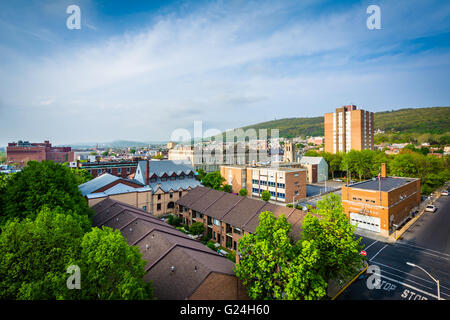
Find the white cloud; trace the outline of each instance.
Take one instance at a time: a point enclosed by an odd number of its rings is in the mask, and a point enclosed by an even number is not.
[[[3,67],[11,71],[7,77],[0,78],[0,93],[5,103],[17,108],[17,113],[11,109],[11,118],[18,122],[21,111],[27,114],[21,121],[50,118],[46,135],[60,137],[59,130],[72,132],[64,136],[71,141],[113,140],[126,135],[138,140],[150,140],[167,139],[174,128],[192,126],[193,119],[223,125],[221,129],[288,116],[317,116],[351,100],[369,105],[384,106],[394,93],[391,88],[408,90],[407,81],[418,82],[410,77],[419,75],[425,67],[446,64],[447,53],[428,52],[419,57],[388,54],[395,44],[387,40],[391,36],[400,37],[399,21],[389,29],[389,22],[398,17],[402,8],[393,7],[384,21],[382,34],[368,33],[365,28],[364,11],[360,5],[343,11],[284,21],[286,10],[282,5],[269,3],[262,5],[249,5],[240,11],[214,4],[186,16],[167,15],[158,18],[156,23],[138,32],[129,32],[79,47],[68,47],[41,58]],[[408,33],[425,34],[436,29],[421,23]],[[9,138],[22,134],[18,129],[13,132],[0,129],[1,135]],[[42,109],[33,109],[34,101],[45,107],[50,116],[38,114]],[[41,129],[31,124],[27,130],[34,136]],[[390,100],[406,106],[414,100]],[[403,72],[413,66],[414,75]],[[370,58],[357,59],[366,55],[374,55]],[[422,76],[432,76],[427,70]],[[373,96],[373,92],[386,96]],[[305,3],[305,11],[311,3]]]

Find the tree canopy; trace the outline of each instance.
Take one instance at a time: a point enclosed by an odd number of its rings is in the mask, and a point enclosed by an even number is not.
[[[91,223],[89,218],[92,216],[92,211],[78,189],[78,183],[82,178],[73,173],[71,169],[61,164],[45,161],[40,162],[34,161],[30,161],[22,171],[16,173],[7,181],[2,198],[3,207],[0,213],[0,226],[4,225],[7,220],[14,218],[23,219],[27,217],[34,219],[39,211],[45,206],[51,209],[59,207],[69,214],[78,218],[86,231],[90,229]]]
[[[294,242],[289,235],[291,227],[284,215],[277,219],[272,212],[267,211],[261,213],[259,217],[259,224],[255,233],[245,235],[239,242],[238,246],[241,256],[239,263],[235,266],[235,272],[247,289],[249,296],[253,299],[301,299],[310,300],[320,298],[326,294],[326,283],[315,270],[319,255],[313,241]]]
[[[66,214],[61,208],[53,209],[43,208],[38,214],[34,221],[28,218],[21,221],[15,219],[8,222],[0,235],[0,299],[144,299],[152,297],[152,291],[151,284],[143,282],[142,278],[145,272],[144,268],[146,264],[137,248],[129,246],[118,230],[113,232],[110,228],[101,229],[93,228],[91,232],[84,233],[82,226],[73,216]],[[72,265],[76,265],[81,269],[81,289],[68,289],[66,284],[69,276],[66,269]]]

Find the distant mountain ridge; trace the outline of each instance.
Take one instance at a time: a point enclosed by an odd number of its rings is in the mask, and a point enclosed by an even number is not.
[[[375,130],[379,129],[388,132],[415,133],[424,133],[441,134],[446,132],[450,132],[450,107],[427,107],[423,108],[410,108],[388,111],[383,111],[374,113]],[[287,118],[259,123],[239,128],[245,130],[252,128],[258,131],[258,129],[268,129],[268,134],[270,134],[270,129],[279,129],[279,137],[291,138],[301,136],[324,136],[324,116],[319,117],[303,118]]]
[[[73,148],[74,149],[84,149],[95,148],[98,144],[98,147],[105,148],[113,148],[142,147],[146,147],[150,145],[164,144],[168,143],[164,141],[154,141],[142,142],[136,141],[120,140],[116,140],[116,141],[100,143],[91,142],[87,143],[79,143],[60,145],[63,146],[69,146]]]

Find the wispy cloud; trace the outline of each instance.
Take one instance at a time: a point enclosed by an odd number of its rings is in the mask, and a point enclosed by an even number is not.
[[[375,111],[379,108],[440,104],[448,102],[449,94],[443,91],[433,95],[425,90],[438,82],[449,79],[449,50],[436,48],[411,52],[406,44],[398,45],[400,39],[411,41],[419,37],[445,32],[448,28],[448,5],[435,5],[433,9],[423,8],[420,2],[385,3],[382,7],[383,30],[369,32],[365,27],[365,3],[358,3],[343,9],[321,11],[322,1],[307,1],[299,5],[295,2],[263,2],[232,4],[212,3],[183,14],[171,12],[153,16],[153,23],[141,28],[131,28],[93,42],[63,46],[35,58],[28,53],[21,53],[6,65],[0,64],[0,94],[9,109],[9,123],[20,121],[27,124],[25,131],[15,130],[2,118],[0,122],[0,135],[4,140],[17,139],[25,132],[39,140],[40,136],[53,137],[59,142],[119,139],[122,135],[139,140],[155,140],[168,139],[172,130],[179,127],[190,127],[194,119],[219,125],[224,129],[271,119],[291,116],[317,116],[349,101]],[[419,13],[405,10],[415,5],[428,15],[409,24],[408,30],[402,26]],[[33,122],[45,118],[48,123],[45,132]],[[89,25],[96,31],[97,23],[93,20]],[[45,113],[33,105],[46,106]],[[428,20],[441,22],[440,27]],[[423,92],[414,90],[422,86]]]

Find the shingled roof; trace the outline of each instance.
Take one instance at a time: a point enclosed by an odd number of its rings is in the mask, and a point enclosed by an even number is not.
[[[207,188],[202,186],[198,186],[179,199],[176,203],[182,206],[192,209],[205,215],[227,223],[250,233],[254,233],[259,223],[259,213],[266,211],[271,211],[277,218],[283,214],[291,225],[293,229],[291,233],[294,238],[298,238],[301,234],[302,228],[302,223],[305,216],[304,212],[300,210],[279,205],[257,199],[249,198]]]
[[[93,226],[98,227],[107,226],[120,231],[130,245],[137,245],[143,255],[143,259],[147,261],[145,280],[152,280],[155,296],[159,299],[188,299],[212,272],[234,276],[233,269],[234,265],[231,261],[162,221],[153,217],[145,211],[121,202],[108,198],[91,207],[96,211],[93,220]]]

